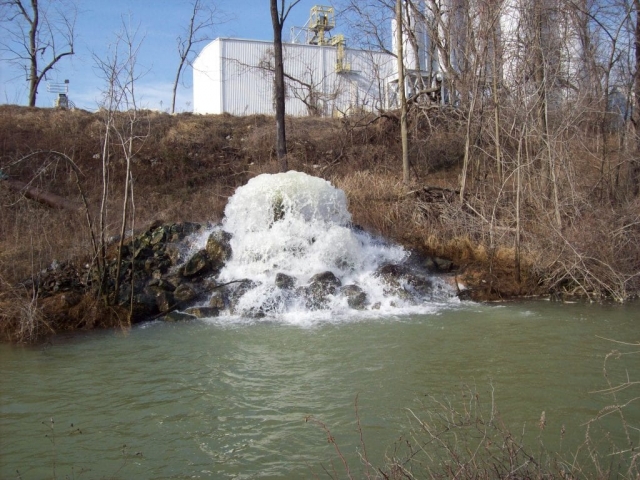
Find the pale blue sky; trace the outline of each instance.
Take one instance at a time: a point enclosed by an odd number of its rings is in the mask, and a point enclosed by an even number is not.
[[[144,37],[138,61],[139,71],[146,72],[136,85],[139,100],[144,108],[165,110],[170,107],[172,82],[175,76],[178,60],[176,38],[188,24],[190,12],[187,0],[77,0],[80,11],[77,20],[76,54],[60,61],[56,70],[48,76],[48,81],[61,82],[70,79],[69,97],[77,107],[92,111],[97,109],[100,93],[104,86],[97,73],[92,53],[102,55],[114,40],[116,32],[122,28],[122,17],[130,18],[133,26],[139,25],[139,34]],[[266,40],[272,40],[273,34],[268,0],[212,0],[230,20],[214,29],[213,37],[233,37]],[[26,105],[28,89],[23,72],[2,61],[0,65],[0,103]],[[331,5],[332,1],[302,0],[291,12],[283,32],[283,39],[288,40],[290,26],[303,26],[308,17],[311,7],[317,4]],[[178,112],[192,110],[191,70],[187,68],[183,84],[179,87],[176,108]],[[48,107],[52,105],[56,95],[47,92],[44,80],[38,89],[37,106]],[[205,45],[199,45],[198,51]]]

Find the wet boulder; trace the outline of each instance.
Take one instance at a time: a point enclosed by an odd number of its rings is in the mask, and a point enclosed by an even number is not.
[[[192,222],[184,222],[171,225],[170,229],[170,233],[169,242],[177,242],[182,240],[188,236],[198,232],[203,228],[201,224]]]
[[[165,258],[169,261],[171,266],[175,266],[180,262],[182,258],[182,254],[179,245],[175,243],[168,243],[164,245],[164,250]]]
[[[375,276],[380,278],[383,282],[389,286],[396,287],[400,286],[402,281],[402,277],[408,274],[408,268],[402,265],[392,264],[387,264],[378,268],[375,273]]]
[[[260,306],[258,307],[252,307],[244,310],[241,312],[241,316],[255,319],[265,318],[267,314],[265,310]]]
[[[213,307],[200,306],[198,307],[191,307],[186,309],[185,312],[186,313],[193,316],[197,318],[211,318],[219,316],[220,309]]]
[[[330,271],[326,271],[315,275],[311,278],[309,286],[311,290],[317,293],[325,295],[330,294],[335,294],[336,290],[341,286],[341,282],[339,278],[334,274]]]
[[[167,322],[173,322],[188,321],[196,319],[197,317],[188,313],[182,312],[173,311],[163,315],[162,319]]]
[[[211,295],[209,301],[209,307],[213,308],[217,308],[219,310],[223,310],[227,307],[228,301],[227,296],[223,290],[215,290]]]
[[[177,303],[175,297],[174,299],[173,293],[164,291],[159,293],[155,297],[156,305],[159,312],[163,313],[168,312],[173,309],[174,309]]]
[[[183,303],[188,302],[195,299],[199,295],[194,285],[189,283],[183,283],[176,287],[173,293],[174,298],[179,302]]]
[[[192,277],[205,275],[211,271],[211,264],[206,250],[200,250],[193,255],[185,264],[181,270],[182,275],[187,278]]]
[[[365,292],[359,286],[355,285],[347,285],[342,287],[340,291],[343,296],[347,298],[347,300],[349,307],[354,309],[361,310],[365,308],[367,301],[367,296]]]
[[[148,283],[148,288],[154,292],[157,293],[164,291],[174,292],[176,288],[174,284],[168,281],[164,278],[152,278]]]
[[[414,274],[408,274],[403,277],[406,283],[405,285],[407,289],[418,296],[423,297],[428,295],[432,293],[433,287],[433,282],[427,277],[422,275]]]
[[[287,275],[283,273],[277,273],[275,279],[275,283],[276,287],[281,288],[279,289],[289,290],[295,287],[296,281],[294,277]]]
[[[161,226],[150,232],[149,245],[155,246],[163,243],[167,240],[170,230],[170,226],[163,225],[165,226]]]
[[[388,295],[393,295],[406,302],[415,303],[415,301],[432,293],[433,285],[425,270],[421,270],[416,268],[411,268],[407,265],[388,264],[381,267],[377,270],[375,275],[382,280],[385,285],[384,293]]]
[[[223,267],[225,263],[231,256],[232,252],[230,244],[231,235],[223,230],[215,230],[208,238],[205,249],[206,252],[213,271],[218,272]]]
[[[263,294],[254,299],[251,305],[245,306],[241,310],[236,306],[236,311],[245,317],[254,318],[261,318],[276,315],[280,312],[286,310],[287,307],[294,298],[293,291],[280,289],[274,286],[268,286]]]
[[[409,274],[409,269],[404,265],[388,264],[379,267],[375,273],[375,276],[381,279],[384,285],[384,294],[387,296],[393,296],[404,302],[413,303],[413,295],[405,288],[407,283],[407,277]],[[393,301],[392,305],[397,306]]]
[[[244,279],[224,287],[228,299],[229,311],[233,314],[237,313],[237,305],[242,296],[250,290],[256,287],[258,283],[252,280],[248,279]]]
[[[326,308],[328,304],[327,296],[336,294],[337,290],[341,285],[341,280],[330,271],[326,271],[315,275],[310,280],[309,285],[300,289],[299,292],[305,299],[306,306],[311,310],[316,310]]]
[[[142,292],[134,294],[132,301],[132,317],[134,320],[147,318],[157,314],[159,311],[156,300],[156,296],[153,292],[143,291]]]

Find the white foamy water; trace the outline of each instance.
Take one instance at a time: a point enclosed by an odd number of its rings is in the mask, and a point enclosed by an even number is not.
[[[228,202],[221,228],[231,235],[232,256],[218,276],[221,283],[248,278],[256,284],[241,296],[234,311],[237,315],[276,318],[290,322],[325,321],[345,316],[366,317],[381,315],[426,312],[436,309],[436,303],[452,297],[450,289],[440,282],[435,282],[432,295],[417,295],[413,287],[402,280],[391,287],[376,271],[383,265],[400,264],[409,256],[407,251],[352,227],[345,194],[325,180],[298,172],[291,171],[286,173],[259,175],[238,189]],[[309,305],[309,296],[304,294],[313,276],[324,272],[331,272],[340,280],[342,287],[323,297],[322,305]],[[350,307],[345,286],[354,285],[366,294],[366,301],[357,310]],[[276,287],[276,277],[279,273],[295,279],[293,288]]]

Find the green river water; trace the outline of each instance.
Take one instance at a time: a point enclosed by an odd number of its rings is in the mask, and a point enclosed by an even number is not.
[[[607,387],[602,373],[605,354],[616,348],[630,353],[634,348],[606,340],[640,341],[640,305],[612,306],[555,303],[538,301],[496,305],[458,304],[440,305],[429,314],[399,317],[343,318],[298,324],[220,319],[173,324],[157,322],[135,327],[126,332],[112,331],[53,338],[51,343],[35,347],[0,345],[1,393],[0,428],[0,478],[118,478],[129,479],[228,478],[326,478],[323,468],[342,464],[321,426],[304,418],[310,415],[330,428],[356,479],[364,475],[359,456],[363,452],[357,425],[359,419],[369,461],[381,467],[398,439],[417,427],[410,412],[427,416],[424,404],[432,399],[457,405],[469,400],[469,391],[477,392],[480,403],[489,407],[492,394],[503,422],[539,446],[538,422],[544,410],[547,424],[542,437],[547,448],[569,451],[584,441],[585,424],[613,399],[596,391]],[[609,360],[610,378],[640,380],[640,353]],[[628,424],[640,426],[640,401],[625,409]],[[611,415],[608,420],[612,437],[620,437],[619,421]],[[621,393],[629,398],[640,396],[637,384]],[[567,433],[559,444],[562,425]],[[358,417],[353,407],[358,395]]]

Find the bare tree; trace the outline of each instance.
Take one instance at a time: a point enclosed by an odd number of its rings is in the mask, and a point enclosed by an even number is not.
[[[640,0],[634,0],[635,20],[635,58],[636,64],[634,88],[635,103],[633,123],[634,124],[636,139],[636,157],[632,160],[631,171],[631,186],[633,195],[637,196],[640,192],[640,161],[637,156],[640,152]]]
[[[128,23],[123,20],[123,28],[116,36],[114,44],[110,47],[108,56],[101,58],[94,54],[97,69],[105,82],[101,112],[104,116],[104,136],[102,140],[103,193],[101,201],[99,229],[100,246],[97,258],[98,268],[102,267],[101,290],[106,286],[107,275],[112,274],[114,282],[113,295],[107,299],[111,303],[117,303],[122,277],[121,273],[123,244],[128,226],[133,230],[135,217],[130,211],[134,209],[132,166],[135,157],[148,132],[140,127],[141,123],[148,123],[139,108],[136,97],[135,86],[141,75],[137,68],[137,56],[142,43],[137,28],[133,29]],[[121,225],[120,230],[118,255],[115,272],[108,272],[106,262],[107,206],[108,202],[110,157],[118,153],[124,161],[125,166]],[[130,275],[133,279],[133,262]]]
[[[276,150],[281,172],[288,171],[286,138],[285,125],[285,89],[282,38],[282,30],[285,22],[291,10],[300,0],[293,0],[285,7],[285,0],[270,0],[270,6],[274,36],[274,51],[275,67],[274,94],[276,110]]]
[[[401,116],[400,118],[401,128],[402,159],[403,173],[403,183],[408,184],[410,180],[410,170],[408,150],[407,112],[407,101],[405,89],[405,75],[404,62],[403,39],[403,0],[397,0],[395,9],[396,17],[396,21],[395,25],[396,31],[396,47],[398,83],[399,98],[401,110]]]
[[[171,113],[175,113],[175,108],[177,89],[185,65],[191,65],[193,48],[200,43],[208,41],[213,38],[210,34],[212,30],[217,24],[221,23],[219,19],[219,13],[215,5],[207,3],[207,0],[192,0],[191,4],[191,15],[189,24],[182,35],[178,36],[177,41],[178,46],[179,62],[173,86],[172,97]]]
[[[392,49],[391,40],[392,36],[391,27],[392,20],[395,16],[395,6],[396,0],[340,0],[341,14],[346,20],[349,32],[350,42],[359,47],[366,49],[378,50],[393,54]]]
[[[317,71],[313,66],[308,64],[304,64],[304,71],[298,72],[299,76],[285,72],[284,74],[286,90],[290,93],[290,97],[298,100],[303,103],[307,110],[308,116],[324,116],[326,104],[332,100],[335,100],[341,92],[340,86],[335,82],[331,85],[330,92],[326,92],[324,86],[328,81],[328,75],[321,75],[319,79],[316,77]],[[245,65],[248,69],[259,69],[272,80],[275,72],[273,50],[269,49],[263,57],[258,63],[257,67]]]
[[[61,59],[74,54],[75,28],[77,9],[74,3],[64,0],[3,0],[0,4],[2,21],[5,30],[0,46],[5,53],[7,61],[24,70],[29,86],[28,102],[29,106],[35,106],[39,84]]]

